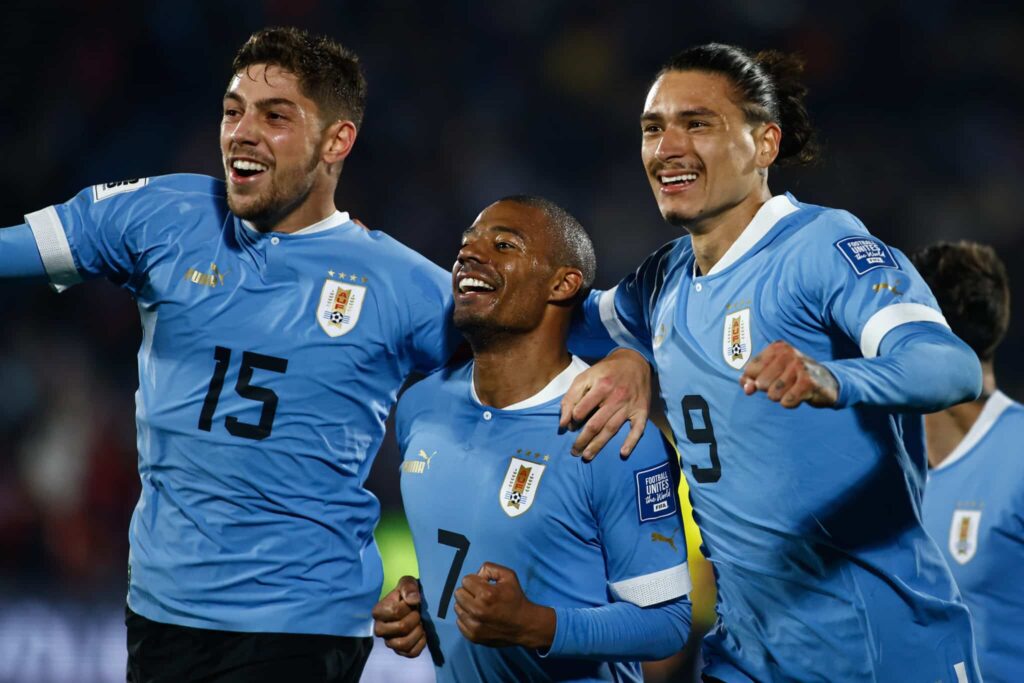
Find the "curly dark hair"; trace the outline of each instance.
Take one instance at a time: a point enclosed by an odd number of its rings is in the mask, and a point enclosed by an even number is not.
[[[1010,296],[1008,276],[1005,266],[993,248],[970,241],[961,241],[956,243],[942,242],[930,246],[910,255],[910,259],[932,290],[952,331],[971,347],[982,361],[991,361],[1008,328],[1010,315]]]
[[[253,34],[239,50],[233,61],[233,72],[237,74],[256,64],[275,65],[298,76],[301,93],[317,104],[326,125],[342,119],[351,120],[358,129],[363,118],[367,94],[367,85],[358,57],[351,51],[327,37],[313,35],[303,30],[292,27],[275,27],[261,30]]]

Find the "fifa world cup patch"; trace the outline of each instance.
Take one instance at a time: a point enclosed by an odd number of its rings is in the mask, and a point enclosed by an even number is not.
[[[889,268],[901,270],[888,246],[878,240],[871,237],[861,237],[848,237],[835,242],[835,246],[845,258],[858,277],[878,268]]]
[[[512,457],[504,478],[499,495],[499,504],[504,512],[511,517],[516,517],[524,513],[533,505],[541,479],[547,465]]]
[[[98,202],[118,194],[135,191],[144,187],[148,184],[149,178],[132,179],[106,183],[93,186],[93,197],[94,203]]]
[[[359,319],[367,288],[362,285],[350,284],[326,278],[321,294],[316,313],[317,322],[326,334],[332,337],[342,336],[353,330]]]
[[[656,466],[635,472],[639,519],[641,523],[664,518],[678,513],[673,481],[669,467],[669,463],[665,462]]]
[[[973,510],[955,509],[953,515],[950,528],[948,549],[954,560],[960,564],[966,564],[974,557],[977,551],[980,522],[981,510]]]

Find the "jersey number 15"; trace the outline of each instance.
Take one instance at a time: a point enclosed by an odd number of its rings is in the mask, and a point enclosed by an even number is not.
[[[243,351],[241,366],[235,388],[236,393],[240,396],[263,404],[258,424],[244,423],[234,416],[227,416],[224,421],[226,430],[234,436],[256,440],[261,440],[270,436],[278,403],[278,396],[273,390],[251,384],[255,369],[284,374],[287,370],[288,360],[249,351]],[[213,416],[220,397],[231,356],[231,350],[217,345],[214,351],[215,367],[198,421],[198,429],[211,432]]]

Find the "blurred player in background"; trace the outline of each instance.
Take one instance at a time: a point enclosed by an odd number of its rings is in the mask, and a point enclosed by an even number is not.
[[[383,234],[365,230],[335,208],[334,192],[362,119],[367,88],[356,56],[336,43],[293,29],[271,29],[254,34],[238,53],[223,102],[220,142],[226,182],[197,175],[176,175],[96,185],[67,202],[27,215],[27,224],[0,231],[0,273],[6,277],[47,277],[59,290],[87,278],[108,277],[136,298],[143,324],[136,402],[141,495],[132,519],[128,604],[128,681],[357,681],[371,645],[371,610],[379,596],[383,571],[372,533],[379,514],[377,499],[362,486],[384,433],[384,420],[405,377],[414,371],[428,372],[446,361],[457,339],[444,315],[452,304],[446,272]]]
[[[921,525],[920,505],[926,464],[920,414],[975,398],[982,380],[976,356],[948,328],[931,293],[906,258],[877,239],[850,213],[802,203],[789,194],[773,196],[767,182],[772,165],[810,162],[816,155],[798,59],[775,51],[753,55],[733,46],[709,44],[682,51],[661,70],[650,88],[641,119],[643,165],[664,219],[689,234],[662,247],[613,290],[591,293],[576,333],[633,347],[650,358],[659,377],[661,396],[682,456],[706,556],[716,570],[719,622],[704,640],[705,677],[725,681],[979,681],[969,616],[942,556]],[[599,363],[567,392],[563,423],[579,419],[590,409],[585,394],[607,374]]]
[[[924,525],[944,553],[971,613],[978,645],[979,665],[987,682],[1006,683],[1019,680],[1024,669],[1024,594],[1016,578],[1024,562],[1024,407],[997,389],[993,364],[994,354],[1007,331],[1010,317],[1009,284],[1005,266],[991,247],[969,242],[936,244],[912,255],[911,259],[933,292],[953,331],[970,345],[982,361],[983,389],[980,398],[926,416],[926,442],[931,469],[924,499]]]
[[[408,390],[400,400],[395,423],[403,452],[402,493],[421,573],[419,582],[407,576],[375,607],[376,633],[396,652],[415,658],[427,646],[440,681],[641,681],[639,659],[662,659],[682,649],[691,621],[685,537],[679,512],[677,456],[651,424],[628,461],[610,454],[588,463],[569,454],[575,435],[558,430],[561,396],[587,364],[567,352],[566,339],[573,310],[592,284],[596,266],[591,242],[579,223],[559,206],[534,196],[504,198],[484,210],[464,235],[453,276],[455,323],[473,348],[473,361],[439,371]],[[628,430],[624,428],[610,443],[620,448]]]

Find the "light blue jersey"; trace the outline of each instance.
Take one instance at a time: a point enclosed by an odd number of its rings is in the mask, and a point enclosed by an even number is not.
[[[686,547],[677,498],[678,470],[673,452],[655,428],[649,426],[629,461],[615,455],[628,430],[623,430],[605,448],[610,455],[587,463],[569,453],[576,433],[558,433],[559,401],[573,380],[587,365],[577,359],[536,396],[502,410],[481,405],[472,388],[472,363],[438,372],[412,387],[399,402],[395,424],[404,458],[401,468],[402,496],[415,543],[428,631],[437,634],[430,647],[439,682],[640,681],[640,665],[540,656],[521,647],[493,648],[470,643],[457,629],[453,594],[465,574],[477,572],[485,561],[514,569],[528,600],[551,607],[599,607],[618,600],[647,607],[685,596],[691,587],[686,561]]]
[[[718,623],[705,640],[705,673],[726,681],[977,681],[970,620],[940,552],[921,527],[920,506],[926,468],[921,418],[861,405],[843,409],[783,408],[760,393],[745,397],[738,380],[748,360],[780,338],[818,361],[875,356],[887,332],[907,322],[945,323],[931,293],[905,257],[870,235],[856,218],[845,212],[799,203],[787,194],[770,199],[709,273],[698,276],[689,235],[664,246],[615,289],[592,295],[585,308],[585,329],[593,330],[601,323],[616,342],[636,348],[654,360],[668,417],[680,448],[705,554],[714,567],[718,588]]]
[[[294,234],[256,232],[227,210],[224,183],[205,176],[178,175],[106,184],[87,189],[68,202],[27,216],[51,280],[59,289],[89,277],[106,276],[129,291],[137,301],[143,324],[136,403],[141,494],[130,526],[130,608],[155,621],[209,629],[367,636],[372,630],[371,610],[379,596],[383,568],[372,535],[380,511],[377,499],[362,486],[384,433],[384,421],[405,377],[413,370],[428,372],[444,363],[457,337],[446,323],[451,302],[449,274],[380,232],[364,230],[341,212]]]
[[[943,552],[972,615],[977,642],[980,667],[987,683],[1008,683],[1020,681],[1024,673],[1024,594],[1019,579],[1024,561],[1024,407],[997,390],[987,401],[977,420],[959,445],[939,466],[931,470],[924,498],[924,519],[926,528]]]

